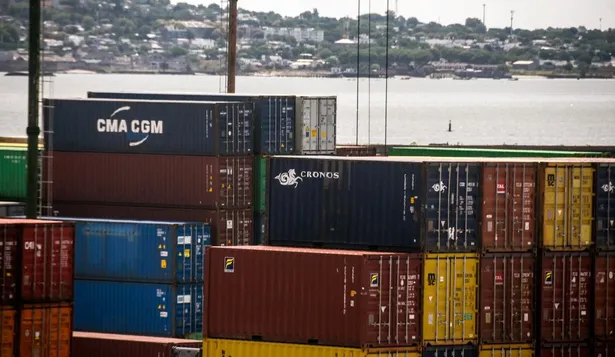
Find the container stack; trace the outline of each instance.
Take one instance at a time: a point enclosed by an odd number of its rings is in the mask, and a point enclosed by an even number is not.
[[[73,300],[73,270],[74,224],[69,222],[17,219],[0,219],[0,245],[2,249],[0,256],[0,266],[2,270],[0,277],[0,311],[2,323],[0,334],[2,340],[0,352],[2,356],[46,356],[71,357],[71,347]]]
[[[46,155],[44,196],[54,208],[53,215],[123,219],[210,222],[213,228],[213,243],[221,245],[244,245],[252,243],[253,179],[253,117],[252,104],[244,102],[188,102],[144,100],[98,99],[45,99],[44,116]]]
[[[104,357],[115,356],[147,357],[151,356],[164,357],[174,357],[173,348],[176,347],[199,349],[203,347],[202,341],[133,335],[125,335],[79,332],[73,332],[71,357]]]

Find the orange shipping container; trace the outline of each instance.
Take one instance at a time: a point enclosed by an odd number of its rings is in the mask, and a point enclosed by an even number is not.
[[[1,309],[1,321],[2,325],[0,328],[0,357],[14,357],[14,341],[15,321],[15,317],[16,311],[12,309]]]
[[[72,325],[72,306],[69,304],[41,304],[37,305],[25,305],[21,313],[21,321],[19,335],[19,357],[70,357],[71,347]]]

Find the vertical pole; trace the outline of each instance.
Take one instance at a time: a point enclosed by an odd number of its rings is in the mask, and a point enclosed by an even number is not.
[[[359,94],[360,84],[360,74],[359,76],[360,68],[360,26],[361,22],[360,20],[361,12],[360,14],[361,9],[360,2],[362,0],[357,0],[357,52],[356,75],[356,133],[356,141],[355,143],[358,147],[359,141],[359,102],[360,98]]]
[[[483,16],[482,21],[484,26],[486,27],[486,4],[483,4]]]
[[[238,0],[229,0],[229,26],[228,31],[229,35],[228,38],[227,68],[228,72],[227,79],[227,93],[235,93],[236,60],[237,48],[237,18],[238,6],[237,4]]]
[[[388,125],[388,90],[389,68],[389,42],[390,12],[390,0],[387,0],[386,7],[386,38],[385,61],[385,119],[384,128],[385,132],[384,141],[384,147],[386,155],[388,155],[387,143]]]
[[[40,133],[39,120],[39,92],[40,70],[40,50],[41,0],[30,0],[29,5],[29,61],[28,80],[28,121],[27,132],[28,142],[27,165],[27,197],[26,214],[27,218],[36,218],[38,209],[37,179],[38,173],[38,137]]]

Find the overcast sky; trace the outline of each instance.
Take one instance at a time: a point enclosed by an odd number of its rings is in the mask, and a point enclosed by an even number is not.
[[[405,17],[416,16],[421,22],[438,21],[444,25],[452,23],[463,23],[467,17],[475,17],[482,18],[482,4],[486,4],[486,26],[491,27],[505,27],[510,25],[510,11],[514,10],[514,27],[527,29],[542,28],[550,26],[559,27],[585,26],[589,28],[598,28],[602,16],[602,29],[615,28],[615,0],[587,0],[583,1],[575,0],[397,0],[399,14]],[[316,8],[322,16],[339,17],[351,16],[356,18],[357,10],[357,0],[238,0],[240,8],[258,11],[273,11],[288,16],[295,16],[304,11]],[[386,8],[386,0],[372,0],[372,12],[384,13]],[[210,0],[172,0],[173,3],[180,2],[187,2],[193,4],[211,4]],[[369,0],[361,0],[362,13],[367,12]],[[390,8],[394,11],[396,0],[389,0]]]

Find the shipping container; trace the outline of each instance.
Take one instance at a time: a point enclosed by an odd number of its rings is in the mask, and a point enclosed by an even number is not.
[[[539,158],[576,157],[602,157],[606,154],[602,152],[586,151],[529,150],[513,149],[478,148],[458,147],[440,147],[418,146],[397,146],[389,149],[389,156],[420,156],[443,157],[476,157],[485,158],[489,157],[500,158],[516,158],[520,157]]]
[[[478,357],[534,357],[535,353],[533,344],[481,344]]]
[[[594,338],[602,340],[615,340],[615,252],[598,252],[595,257],[595,272],[594,295],[595,299],[594,303],[595,309]]]
[[[563,249],[582,250],[589,248],[592,243],[592,232],[594,181],[594,170],[591,164],[563,164],[549,163],[541,172],[542,176],[541,181],[543,195],[543,211],[541,217],[543,221],[542,246],[547,249],[559,250]]]
[[[335,154],[336,140],[337,97],[333,96],[331,97],[297,97],[296,107],[297,113],[297,138],[301,140],[296,150],[298,154],[312,155],[321,154]]]
[[[417,163],[388,161],[372,161],[334,157],[280,156],[270,158],[269,183],[269,240],[272,245],[307,246],[322,246],[328,248],[419,251],[421,247],[421,204],[422,178],[421,165]]]
[[[75,317],[74,322],[76,331],[143,335],[165,337],[178,337],[183,338],[202,333],[203,321],[203,284],[162,284],[85,280],[75,280]]]
[[[13,357],[14,355],[15,343],[16,319],[16,310],[6,307],[0,307],[1,321],[2,325],[0,327],[0,356],[5,357]]]
[[[84,218],[96,217],[103,219],[146,220],[170,221],[203,222],[211,224],[211,240],[213,245],[252,245],[254,229],[253,224],[254,214],[251,209],[225,210],[187,209],[109,205],[101,205],[64,202],[53,202],[54,215]]]
[[[425,213],[426,221],[424,251],[431,252],[455,251],[460,252],[474,251],[478,249],[478,226],[480,191],[480,166],[476,163],[430,163],[426,164],[426,192]]]
[[[249,341],[218,339],[208,339],[204,341],[204,356],[208,356],[217,357],[221,356],[238,357],[351,357],[422,357],[417,347],[407,347],[383,349],[363,349],[313,345],[301,344],[277,343],[254,341]]]
[[[254,245],[268,245],[268,217],[266,212],[263,213],[255,212],[254,219]]]
[[[174,155],[253,155],[253,109],[251,103],[233,102],[186,102],[143,100],[97,99],[44,99],[43,116],[46,148],[55,151]]]
[[[584,252],[544,252],[542,258],[541,277],[542,281],[541,288],[541,317],[540,326],[541,340],[546,342],[583,341],[588,339],[591,334],[591,315],[594,309],[591,284],[592,262],[591,254]]]
[[[14,202],[0,201],[0,218],[4,217],[25,216],[25,203],[21,202]]]
[[[376,146],[366,145],[337,145],[336,148],[336,156],[375,156],[378,154],[378,150]]]
[[[27,168],[27,148],[11,147],[0,147],[0,200],[25,200],[27,192],[27,186],[26,178]]]
[[[182,283],[199,282],[203,280],[204,249],[211,244],[211,227],[204,223],[149,221],[132,221],[52,217],[61,220],[76,221],[75,272],[75,279],[93,279],[169,283]]]
[[[540,357],[591,357],[591,346],[583,343],[577,343],[563,342],[561,343],[547,344],[543,344],[540,349]]]
[[[476,346],[470,345],[450,345],[446,346],[428,346],[423,350],[422,357],[478,357],[478,352]]]
[[[71,152],[54,152],[53,157],[53,173],[52,196],[54,200],[78,202],[140,205],[170,207],[217,208],[252,208],[253,198],[252,186],[253,182],[253,157],[219,157],[88,153]]]
[[[479,259],[478,254],[470,253],[439,253],[439,254],[425,254],[423,277],[423,340],[425,345],[443,345],[471,343],[476,344],[478,337],[477,313],[479,286]]]
[[[534,281],[535,257],[533,253],[493,253],[482,255],[480,263],[481,274],[480,281],[480,302],[479,306],[480,316],[480,336],[481,344],[531,343],[535,340],[534,329],[535,298],[534,293],[535,286]]]
[[[603,164],[597,166],[596,177],[596,197],[595,242],[596,248],[600,250],[615,250],[615,187],[613,183],[615,180],[615,164]]]
[[[271,342],[299,343],[362,348],[407,346],[420,344],[420,279],[422,259],[421,254],[405,254],[254,246],[250,247],[206,247],[205,319],[204,338],[213,338],[255,340]]]
[[[72,353],[71,357],[175,357],[172,351],[173,347],[203,348],[203,342],[191,340],[155,337],[132,335],[104,334],[98,333],[82,332],[74,331],[72,339]]]
[[[2,272],[0,279],[0,305],[11,305],[17,303],[29,303],[71,301],[73,297],[73,277],[74,243],[75,234],[74,223],[68,222],[17,219],[0,219],[0,242],[3,252],[0,256],[0,265]]]
[[[268,180],[268,157],[257,155],[259,156],[255,156],[254,169],[254,175],[253,173],[254,181],[253,189],[255,197],[254,200],[254,204],[255,212],[266,212],[267,208],[268,186],[267,188]]]
[[[615,342],[613,341],[604,342],[600,341],[596,341],[594,344],[594,348],[593,355],[595,357],[611,357],[615,356]]]
[[[482,194],[483,198],[482,207],[482,251],[527,251],[535,248],[535,217],[537,170],[536,164],[517,163],[504,164],[484,164],[482,171]]]
[[[16,347],[20,350],[15,355],[22,357],[71,357],[71,344],[73,309],[71,304],[46,304],[44,305],[26,305],[19,312],[20,318],[19,337],[18,335],[19,342]]]

